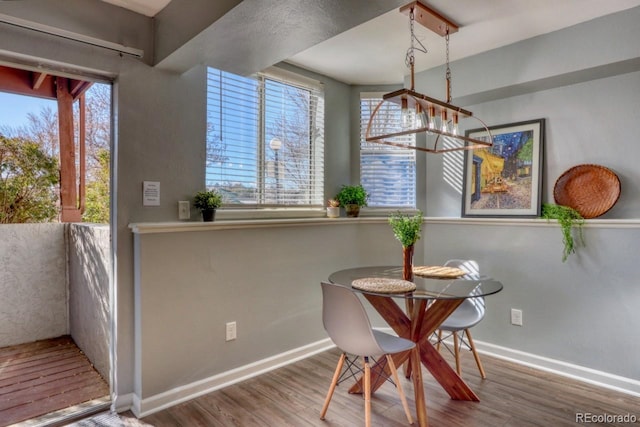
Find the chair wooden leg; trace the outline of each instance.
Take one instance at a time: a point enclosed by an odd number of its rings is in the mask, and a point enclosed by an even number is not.
[[[324,420],[327,411],[332,397],[340,375],[346,357],[346,353],[342,353],[333,376],[331,384],[328,392],[320,415],[320,419]]]
[[[478,354],[477,353],[473,340],[470,333],[469,329],[465,329],[465,332],[475,360],[482,378],[485,379],[486,375],[482,364]]]
[[[400,398],[408,420],[409,424],[413,424],[413,420],[410,411],[409,406],[408,406],[404,392],[400,383],[396,368],[392,358],[390,355],[386,355],[387,362],[392,375],[392,377],[396,384]]]
[[[364,357],[364,385],[365,391],[364,395],[365,403],[365,427],[370,427],[371,423],[371,377],[370,366],[368,357]]]
[[[436,349],[439,353],[440,350],[442,338],[442,330],[438,330],[437,333],[437,338]]]
[[[460,354],[459,353],[460,348],[458,334],[454,330],[453,334],[454,344],[454,351],[456,367],[456,371],[458,375],[461,375]]]

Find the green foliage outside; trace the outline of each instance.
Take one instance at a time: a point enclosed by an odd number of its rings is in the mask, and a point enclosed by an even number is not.
[[[86,189],[85,210],[82,217],[83,222],[100,223],[109,223],[109,213],[110,199],[109,186],[110,164],[110,154],[108,150],[104,149],[99,149],[96,155],[99,167],[94,172],[93,180],[86,185]]]
[[[345,206],[351,204],[355,204],[359,206],[367,206],[367,201],[369,196],[365,189],[360,185],[351,186],[343,185],[341,189],[335,197],[335,199],[339,202],[341,206]]]
[[[575,253],[575,241],[572,233],[574,225],[578,230],[579,242],[584,245],[583,231],[584,219],[575,209],[567,206],[553,204],[543,203],[542,208],[541,216],[547,220],[556,219],[560,225],[562,233],[564,247],[562,259],[562,262],[565,262],[570,254]]]
[[[421,237],[421,227],[423,220],[422,212],[420,211],[414,215],[405,215],[399,211],[389,216],[389,223],[397,240],[400,241],[403,247],[409,247],[415,244]]]
[[[37,143],[17,138],[6,138],[0,135],[0,223],[48,222],[56,219],[58,211],[56,204],[57,199],[56,188],[59,178],[57,159],[44,153]]]

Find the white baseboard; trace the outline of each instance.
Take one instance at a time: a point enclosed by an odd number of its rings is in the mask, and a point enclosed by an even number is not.
[[[537,355],[496,345],[476,340],[473,340],[477,351],[480,353],[552,373],[624,393],[638,397],[640,397],[640,381],[585,367]]]
[[[118,413],[126,411],[132,408],[134,400],[134,393],[128,393],[121,395],[116,395],[113,401],[112,406],[112,410]]]
[[[139,419],[161,410],[192,399],[230,385],[262,374],[335,347],[329,338],[270,357],[202,380],[166,391],[157,395],[141,399],[138,395],[133,395],[131,410]]]

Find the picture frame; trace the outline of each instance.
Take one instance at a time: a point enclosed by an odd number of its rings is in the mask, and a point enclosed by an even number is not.
[[[526,121],[488,127],[488,131],[484,128],[467,130],[464,135],[482,140],[488,140],[490,132],[494,144],[490,147],[465,151],[464,163],[462,210],[462,217],[539,217],[541,209],[543,151],[545,136],[545,119]]]

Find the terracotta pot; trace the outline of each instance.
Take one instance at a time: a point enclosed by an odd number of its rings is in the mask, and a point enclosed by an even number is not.
[[[349,217],[358,217],[359,215],[360,210],[360,206],[356,204],[348,204],[346,205],[345,206],[345,210],[348,218]]]

